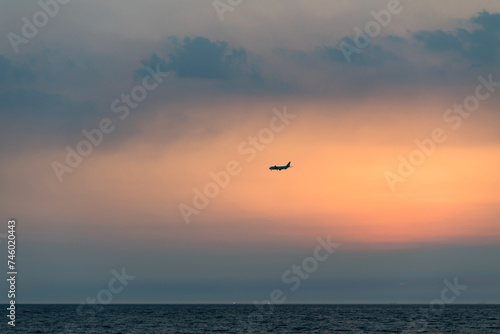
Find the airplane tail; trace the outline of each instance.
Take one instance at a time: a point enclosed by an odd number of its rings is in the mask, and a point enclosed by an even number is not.
[[[286,165],[287,168],[290,167],[291,161]]]

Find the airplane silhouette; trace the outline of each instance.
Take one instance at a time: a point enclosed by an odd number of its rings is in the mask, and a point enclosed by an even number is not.
[[[285,170],[290,167],[291,162],[290,162],[285,166],[275,166],[277,165],[269,167],[270,170],[276,170],[281,171],[282,169],[286,169]]]

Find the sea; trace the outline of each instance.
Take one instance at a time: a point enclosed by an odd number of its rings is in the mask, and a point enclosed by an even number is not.
[[[259,307],[252,305],[155,305],[126,305],[84,306],[63,304],[65,305],[17,305],[15,327],[7,324],[8,318],[4,316],[0,329],[0,333],[111,333],[115,334],[158,333],[407,333],[500,333],[500,305],[461,305],[455,304],[443,306],[437,305],[314,305],[310,304],[290,305],[266,305]]]

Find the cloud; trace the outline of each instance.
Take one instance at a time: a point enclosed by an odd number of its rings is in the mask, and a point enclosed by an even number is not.
[[[180,78],[227,80],[244,77],[256,79],[260,79],[260,74],[254,65],[248,59],[247,51],[243,48],[238,49],[230,47],[226,41],[217,41],[213,42],[206,38],[200,36],[192,38],[186,37],[181,41],[176,37],[170,37],[170,47],[173,47],[173,51],[168,54],[167,59],[160,58],[155,52],[148,58],[141,61],[144,66],[156,67],[159,64],[165,71],[173,71]],[[142,75],[144,70],[138,70],[135,74]]]
[[[162,71],[176,73],[170,90],[180,89],[181,91],[173,97],[185,96],[194,90],[198,91],[198,95],[205,93],[214,94],[242,94],[264,96],[296,93],[298,90],[296,82],[290,79],[276,68],[273,63],[274,58],[265,58],[261,55],[251,54],[244,48],[233,48],[228,41],[212,41],[207,38],[198,36],[193,38],[187,37],[183,39],[176,37],[169,37],[168,42],[164,47],[168,50],[164,56],[156,52],[151,53],[148,57],[141,60],[142,67],[134,72],[134,79],[141,80],[148,72],[145,67],[157,68]],[[285,72],[291,72],[288,67]]]
[[[405,43],[407,48],[413,40],[422,44],[426,52],[435,53],[452,53],[470,62],[477,68],[481,63],[488,64],[495,64],[499,60],[500,42],[500,13],[491,13],[484,11],[469,19],[470,23],[480,27],[476,29],[466,29],[461,27],[450,31],[440,30],[420,30],[412,34],[410,39],[392,34],[385,37],[379,38],[379,44],[370,44],[357,53],[353,52],[349,55],[351,61],[350,65],[380,67],[389,61],[400,60],[406,57],[400,52],[400,48],[391,49],[387,44],[392,43]],[[317,49],[317,54],[324,59],[347,64],[346,58],[341,47],[342,42],[353,47],[355,44],[352,38],[346,36],[334,47],[323,45]]]
[[[0,104],[3,110],[0,114],[0,149],[16,149],[24,147],[33,147],[61,141],[66,142],[68,137],[77,136],[83,127],[90,123],[99,113],[94,103],[90,101],[75,101],[63,95],[48,93],[36,90],[28,90],[21,88],[7,91],[0,93]]]
[[[164,59],[160,57],[154,52],[153,52],[150,57],[141,60],[141,64],[145,67],[143,68],[135,71],[135,72],[134,76],[136,80],[142,79],[143,77],[149,73],[149,72],[144,68],[149,67],[152,69],[157,70],[157,69],[162,72],[168,72],[169,67],[167,63]]]
[[[65,94],[51,92],[44,77],[44,69],[34,69],[27,63],[18,63],[0,54],[0,145],[1,149],[21,147],[26,144],[31,145],[35,144],[40,145],[45,141],[41,138],[49,138],[53,140],[72,133],[78,132],[88,122],[99,115],[96,103],[85,98],[71,97]]]
[[[394,52],[384,50],[380,44],[371,44],[363,49],[359,50],[359,53],[354,53],[350,55],[350,65],[359,66],[371,66],[373,67],[383,65],[385,62],[400,59]],[[348,64],[346,57],[339,44],[334,47],[323,46],[318,49],[318,54],[324,59],[332,60],[336,62]],[[354,41],[349,37],[345,37],[341,40],[351,46],[355,45]]]
[[[486,30],[493,32],[500,32],[500,13],[497,13],[491,14],[486,11],[482,11],[484,12],[479,13],[479,15],[471,19],[472,22],[480,25]]]
[[[147,98],[136,118],[128,120],[127,129],[118,130],[114,137],[135,127],[133,122],[148,118],[151,114],[161,113],[174,119],[185,119],[184,114],[165,107],[185,99],[203,99],[215,96],[243,95],[255,97],[300,96],[323,96],[358,99],[364,94],[373,94],[379,89],[392,88],[400,90],[434,86],[455,87],[463,85],[473,72],[497,61],[499,49],[500,15],[482,11],[469,20],[474,28],[447,30],[422,30],[412,34],[383,36],[351,56],[352,62],[348,64],[340,47],[340,42],[356,45],[351,37],[343,37],[336,43],[314,42],[306,49],[289,49],[280,45],[269,53],[256,53],[251,43],[236,47],[230,40],[196,35],[189,37],[169,37],[166,43],[151,42],[143,52],[142,42],[131,40],[127,47],[138,51],[132,54],[123,53],[121,48],[102,54],[62,47],[54,47],[13,60],[0,55],[0,102],[3,108],[0,115],[6,135],[27,127],[34,134],[26,142],[38,134],[51,140],[62,134],[70,135],[66,142],[73,136],[79,136],[82,128],[90,126],[110,112],[109,105],[122,92],[129,92],[134,83],[127,80],[142,80],[147,66],[174,73],[162,92]],[[450,60],[443,66],[430,59],[433,55],[449,52],[471,61],[464,66]],[[154,45],[163,47],[165,51],[156,50]],[[138,70],[138,58],[141,64]]]
[[[471,22],[480,26],[480,28],[470,31],[463,28],[458,28],[452,31],[434,30],[436,31],[420,30],[413,34],[414,39],[422,43],[428,51],[437,53],[452,52],[471,62],[482,62],[486,64],[496,64],[499,58],[500,44],[499,31],[500,33],[500,13],[491,14],[484,11],[469,20]]]
[[[10,86],[32,81],[35,80],[35,75],[27,64],[16,65],[12,63],[12,61],[0,54],[0,86]]]

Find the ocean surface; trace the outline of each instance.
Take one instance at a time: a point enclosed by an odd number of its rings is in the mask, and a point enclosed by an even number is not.
[[[6,315],[0,327],[0,333],[135,333],[368,333],[500,333],[500,305],[448,305],[444,308],[436,307],[432,309],[426,305],[267,305],[262,310],[252,305],[108,305],[104,306],[52,305],[17,305],[16,310],[16,328],[7,325]]]

